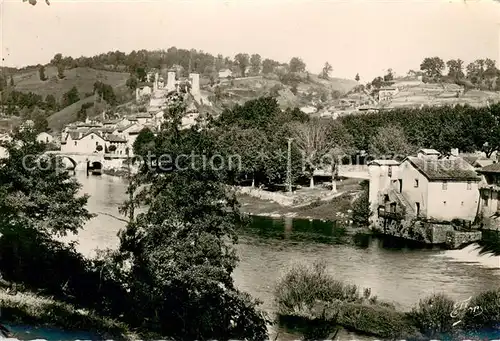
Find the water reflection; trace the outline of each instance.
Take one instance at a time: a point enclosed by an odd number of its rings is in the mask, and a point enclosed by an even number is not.
[[[454,299],[462,300],[481,291],[496,287],[500,282],[500,258],[479,254],[478,245],[459,250],[442,250],[434,248],[423,248],[410,242],[398,239],[381,238],[345,229],[333,222],[323,221],[253,217],[249,226],[240,232],[240,243],[236,246],[240,261],[233,275],[236,284],[239,288],[264,302],[261,308],[270,313],[275,312],[274,289],[277,279],[295,262],[311,263],[318,260],[325,260],[328,265],[327,271],[337,278],[362,286],[372,288],[372,293],[381,299],[394,302],[399,309],[410,309],[418,300],[436,292],[444,292]],[[92,213],[103,212],[119,216],[118,207],[125,199],[126,184],[124,180],[108,176],[96,177],[77,174],[78,180],[84,185],[81,192],[91,194],[88,206]],[[125,226],[123,222],[102,214],[88,223],[77,238],[80,242],[79,251],[89,255],[95,247],[116,247],[118,243],[117,231]],[[481,246],[492,250],[500,238],[497,234],[487,235]],[[281,333],[280,340],[287,339]]]

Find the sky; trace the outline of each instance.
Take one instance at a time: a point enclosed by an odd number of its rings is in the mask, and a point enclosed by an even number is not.
[[[334,68],[331,76],[353,79],[357,72],[364,83],[392,68],[398,75],[404,75],[411,69],[417,70],[424,57],[438,56],[444,59],[460,58],[467,63],[479,58],[500,59],[500,2],[492,0],[269,0],[119,0],[52,0],[50,7],[40,0],[35,7],[18,0],[0,0],[0,43],[3,65],[19,67],[48,62],[57,53],[74,57],[89,56],[113,50],[128,52],[141,49],[166,49],[171,46],[198,50],[232,57],[239,52],[258,53],[264,58],[287,62],[294,56],[302,57],[310,73],[319,73],[327,60]]]

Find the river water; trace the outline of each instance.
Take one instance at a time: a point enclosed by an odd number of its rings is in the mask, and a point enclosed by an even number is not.
[[[500,285],[500,258],[489,255],[480,255],[475,244],[461,250],[418,249],[385,240],[376,239],[368,236],[359,236],[347,244],[344,237],[340,237],[332,223],[326,222],[302,220],[284,221],[265,218],[255,218],[251,227],[242,233],[237,249],[241,261],[234,273],[235,284],[241,289],[264,302],[261,308],[272,314],[275,310],[273,302],[273,289],[278,278],[293,264],[297,262],[311,263],[317,260],[324,260],[328,266],[328,270],[339,279],[372,289],[372,294],[381,299],[393,302],[399,309],[409,309],[422,298],[432,293],[443,292],[455,299],[466,299],[471,295]],[[118,244],[117,232],[123,227],[125,223],[106,214],[121,217],[118,212],[118,206],[125,200],[126,181],[120,178],[103,175],[99,177],[77,173],[76,177],[82,185],[82,192],[90,195],[88,210],[99,215],[87,223],[84,229],[75,239],[79,241],[78,249],[85,255],[92,255],[95,248],[115,248]],[[279,339],[289,339],[294,337],[282,333]]]

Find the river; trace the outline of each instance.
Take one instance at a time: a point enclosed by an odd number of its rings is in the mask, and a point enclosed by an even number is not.
[[[419,249],[366,236],[357,238],[352,243],[345,243],[345,239],[338,236],[332,223],[328,222],[296,220],[287,222],[265,218],[255,218],[251,226],[240,237],[240,241],[237,247],[240,263],[234,274],[234,279],[237,286],[263,302],[262,309],[272,314],[274,310],[273,297],[273,288],[278,278],[295,262],[311,263],[317,260],[324,260],[328,265],[328,270],[338,278],[365,287],[370,287],[373,294],[384,300],[391,301],[400,309],[409,309],[422,298],[432,293],[443,292],[455,299],[465,299],[472,295],[500,285],[500,258],[488,255],[480,256],[475,244],[461,250]],[[125,223],[105,214],[118,215],[118,206],[125,200],[126,181],[120,178],[103,175],[99,177],[77,173],[76,177],[82,185],[81,192],[91,195],[87,206],[92,213],[99,213],[97,217],[88,222],[76,238],[79,242],[78,249],[84,254],[90,256],[95,248],[115,248],[118,244],[117,232]],[[281,333],[280,339],[289,339],[295,336]]]

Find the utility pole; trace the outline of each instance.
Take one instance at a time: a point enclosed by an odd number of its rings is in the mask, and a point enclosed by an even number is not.
[[[128,187],[129,195],[129,201],[130,205],[129,210],[129,220],[131,223],[134,219],[134,197],[135,187],[132,182],[131,170],[131,166],[130,149],[128,146],[126,149],[127,159],[127,163],[128,177],[129,183]]]
[[[294,138],[288,138],[288,144],[287,163],[287,191],[291,193],[292,191],[292,185],[291,170],[292,166],[291,163],[291,143],[293,139]]]

